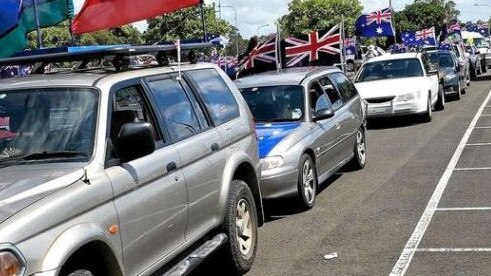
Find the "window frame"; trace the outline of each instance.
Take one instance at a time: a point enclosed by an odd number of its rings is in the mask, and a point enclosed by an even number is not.
[[[329,98],[330,105],[334,112],[342,108],[346,103],[346,102],[343,98],[342,94],[340,93],[339,88],[336,83],[331,79],[330,74],[326,74],[316,78],[316,79],[322,90],[325,95],[326,93],[328,100]],[[328,80],[332,86],[334,91],[335,91],[341,102],[341,103],[342,104],[335,108],[334,104],[331,99],[327,93],[325,89],[326,89],[327,85],[322,85],[320,80],[324,78]]]
[[[354,99],[358,94],[358,90],[357,92],[356,88],[349,78],[343,73],[341,72],[335,72],[333,73],[328,75],[329,78],[333,84],[337,87],[338,93],[341,97],[344,105]],[[338,83],[334,77],[336,76],[334,75],[339,75],[343,76],[346,80],[346,81],[350,82],[354,92],[350,97],[348,97],[347,93],[342,86]],[[345,96],[346,93],[346,98]]]

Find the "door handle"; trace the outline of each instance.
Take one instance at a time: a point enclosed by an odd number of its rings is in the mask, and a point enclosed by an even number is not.
[[[212,153],[213,152],[214,152],[219,150],[219,145],[217,143],[213,143],[211,146]]]
[[[169,172],[173,171],[177,169],[177,166],[175,162],[169,162],[166,166],[167,172]]]
[[[351,118],[351,119],[355,120],[353,119],[356,119],[356,115],[352,115]]]
[[[335,125],[336,129],[340,129],[341,126],[340,123],[336,123]]]

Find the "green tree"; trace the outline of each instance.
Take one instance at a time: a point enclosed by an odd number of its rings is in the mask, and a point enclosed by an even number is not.
[[[356,18],[360,15],[363,8],[359,0],[293,0],[289,5],[289,13],[280,19],[281,24],[284,35],[301,36],[309,33],[314,30],[321,30],[329,28],[341,22],[343,15],[345,20],[345,27],[348,33],[354,33],[354,25]]]
[[[395,13],[394,23],[397,32],[400,33],[404,31],[417,31],[426,28],[435,27],[436,34],[440,34],[442,23],[447,22],[453,18],[457,18],[460,13],[461,12],[456,9],[455,2],[443,0],[416,0],[411,4],[405,6],[404,10]]]
[[[167,14],[147,20],[148,24],[148,28],[144,34],[144,38],[147,44],[152,44],[164,41],[171,41],[178,38],[183,39],[203,38],[203,32],[201,14],[201,8],[198,6],[184,9],[173,13]],[[206,31],[210,33],[216,33],[227,36],[233,31],[232,26],[227,22],[216,17],[215,9],[209,5],[204,7]]]

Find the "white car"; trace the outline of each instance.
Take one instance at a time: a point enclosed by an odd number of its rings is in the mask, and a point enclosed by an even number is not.
[[[442,86],[439,82],[438,72],[436,67],[428,62],[426,55],[422,53],[404,53],[402,54],[385,55],[370,59],[364,63],[357,75],[355,81],[355,85],[363,101],[365,114],[367,118],[381,117],[401,115],[416,114],[420,116],[426,121],[430,121],[433,107],[440,110],[444,108],[445,101]]]

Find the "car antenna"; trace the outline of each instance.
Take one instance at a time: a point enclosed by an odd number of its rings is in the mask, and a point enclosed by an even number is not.
[[[177,59],[178,73],[177,80],[181,80],[181,50],[180,39],[178,39],[174,42],[177,52]]]

